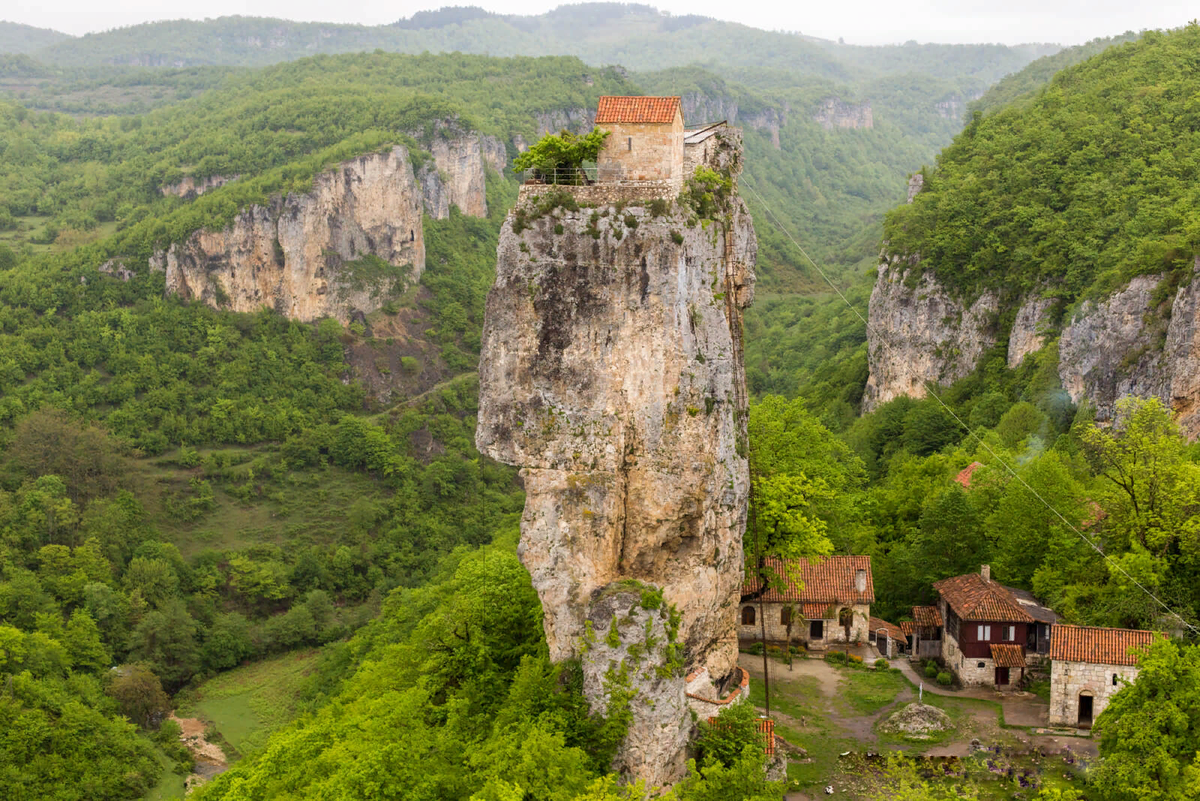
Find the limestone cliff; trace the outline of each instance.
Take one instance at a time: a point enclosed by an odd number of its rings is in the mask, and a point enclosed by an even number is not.
[[[186,200],[190,200],[218,187],[239,179],[240,175],[225,176],[215,175],[198,179],[190,176],[186,176],[171,184],[166,184],[160,187],[160,193],[166,196],[175,196]]]
[[[1200,436],[1200,262],[1197,258],[1190,278],[1169,296],[1170,305],[1166,315],[1154,298],[1166,276],[1136,276],[1128,285],[1101,302],[1084,302],[1065,327],[1060,338],[1059,373],[1063,386],[1076,403],[1087,397],[1096,408],[1098,420],[1110,418],[1116,402],[1126,395],[1157,397],[1176,412],[1176,418],[1191,440]]]
[[[421,220],[421,196],[406,148],[398,146],[387,152],[362,155],[314,178],[311,191],[244,208],[227,227],[218,231],[201,230],[151,258],[151,268],[166,272],[166,292],[237,311],[253,313],[266,305],[293,319],[312,320],[328,316],[347,321],[354,310],[369,312],[379,308],[391,293],[420,277],[425,259]]]
[[[963,378],[975,369],[980,355],[995,343],[995,319],[999,301],[995,293],[987,292],[967,306],[946,292],[928,271],[913,282],[909,272],[918,266],[899,260],[881,262],[869,306],[868,352],[869,374],[863,398],[863,412],[870,412],[879,405],[902,395],[918,398],[926,396],[926,383],[945,384]]]
[[[1163,275],[1139,276],[1104,299],[1084,301],[1070,318],[1058,324],[1054,319],[1055,300],[1040,291],[1019,298],[1007,341],[1008,367],[1018,368],[1028,356],[1054,342],[1061,385],[1075,403],[1091,402],[1100,421],[1110,419],[1118,400],[1128,395],[1159,398],[1175,412],[1177,420],[1191,440],[1200,437],[1200,262],[1197,258],[1192,274],[1173,290]],[[928,271],[913,287],[906,284],[906,263],[893,260],[882,264],[871,298],[868,355],[870,370],[863,403],[864,413],[897,396],[924,397],[924,382],[947,383],[966,376],[978,366],[980,356],[997,341],[994,323],[999,304],[995,293],[986,292],[967,307],[948,293]]]
[[[497,279],[488,297],[480,366],[480,404],[476,441],[482,453],[522,468],[526,491],[519,552],[543,603],[545,631],[553,660],[584,656],[586,694],[595,703],[605,689],[586,677],[607,672],[594,653],[585,654],[589,620],[605,587],[631,579],[659,589],[677,611],[681,655],[668,680],[647,685],[619,763],[631,774],[656,781],[679,777],[679,749],[691,727],[690,717],[676,714],[685,669],[705,672],[717,684],[733,674],[737,656],[735,614],[740,594],[748,478],[741,313],[752,299],[757,244],[749,215],[738,196],[729,200],[729,223],[698,223],[678,204],[654,217],[650,206],[537,210],[533,200],[511,212],[499,237]],[[671,766],[661,775],[629,762],[637,741],[672,743],[656,762]]]
[[[434,165],[425,165],[419,173],[425,211],[437,220],[449,217],[449,207],[454,204],[466,216],[487,217],[485,166],[501,173],[507,164],[507,151],[498,138],[463,129],[452,120],[437,124],[430,149],[434,160]]]
[[[841,129],[873,129],[873,111],[869,101],[864,101],[860,103],[849,103],[837,97],[829,97],[819,103],[813,113],[813,119],[826,130]]]

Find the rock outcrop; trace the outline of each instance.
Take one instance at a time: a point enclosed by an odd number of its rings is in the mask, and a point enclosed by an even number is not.
[[[595,689],[587,695],[591,713],[609,716],[626,704],[632,719],[624,745],[618,753],[613,768],[621,774],[640,778],[652,787],[670,784],[686,771],[687,749],[693,726],[684,686],[678,678],[682,655],[677,639],[679,621],[654,588],[621,580],[591,593],[582,660],[585,687]]]
[[[1007,364],[1010,369],[1018,368],[1027,356],[1042,349],[1050,332],[1051,322],[1050,315],[1055,306],[1055,300],[1038,294],[1033,294],[1026,298],[1017,311],[1009,336],[1007,354]]]
[[[729,199],[730,223],[688,224],[691,210],[676,206],[657,216],[646,206],[538,210],[532,200],[510,213],[500,235],[496,280],[487,302],[480,368],[480,404],[476,440],[481,453],[522,468],[526,494],[519,551],[542,601],[545,629],[552,659],[597,659],[586,650],[590,618],[608,618],[595,604],[615,582],[634,581],[662,591],[665,603],[677,610],[680,657],[667,680],[642,687],[646,716],[636,718],[618,762],[632,775],[659,781],[677,778],[683,763],[655,755],[663,774],[635,765],[634,751],[653,741],[672,755],[680,733],[674,710],[684,699],[684,672],[706,671],[715,686],[734,673],[737,655],[735,617],[742,579],[742,543],[748,490],[745,393],[740,314],[752,299],[757,244],[749,214],[737,195]],[[606,690],[594,680],[585,680],[585,693],[594,705]],[[608,671],[602,659],[594,670]]]
[[[241,312],[255,312],[266,305],[293,319],[312,320],[328,316],[347,321],[354,310],[369,312],[379,308],[392,293],[420,277],[425,259],[421,220],[422,198],[406,148],[398,146],[387,152],[362,155],[314,178],[311,191],[244,208],[227,227],[218,231],[202,230],[152,257],[150,268],[166,272],[166,292]]]
[[[871,105],[869,101],[858,103],[848,103],[836,97],[829,97],[819,103],[813,113],[813,119],[826,130],[841,129],[873,129],[873,114]]]
[[[1174,292],[1167,314],[1154,298],[1165,276],[1137,276],[1128,285],[1101,302],[1084,302],[1065,327],[1060,337],[1059,374],[1064,388],[1076,403],[1086,398],[1095,406],[1098,420],[1110,419],[1117,401],[1126,396],[1157,397],[1175,411],[1177,421],[1191,440],[1200,436],[1200,258],[1196,259],[1191,278]]]
[[[420,179],[426,212],[438,220],[449,217],[449,205],[456,205],[465,216],[487,217],[485,166],[501,173],[507,164],[507,150],[497,138],[462,129],[451,120],[436,127],[430,150],[434,159],[434,166],[427,165],[421,169]]]
[[[173,196],[188,200],[193,199],[209,191],[239,179],[240,175],[225,176],[216,175],[198,179],[187,175],[175,183],[162,185],[159,192],[165,196]]]
[[[916,281],[910,280],[910,270],[918,269],[917,265],[897,259],[881,263],[869,306],[868,359],[870,371],[863,398],[863,412],[869,412],[881,404],[903,395],[920,399],[926,395],[928,383],[947,384],[967,376],[974,370],[982,353],[995,344],[995,328],[998,299],[994,293],[986,292],[969,305],[965,305],[945,290],[929,272],[923,272]]]
[[[1157,397],[1170,407],[1190,440],[1200,437],[1200,257],[1189,278],[1169,294],[1164,275],[1140,275],[1102,301],[1086,300],[1064,325],[1054,321],[1057,300],[1035,290],[1021,299],[1008,337],[1007,364],[1013,370],[1057,336],[1058,375],[1073,403],[1090,402],[1099,421],[1110,420],[1117,402],[1125,396]],[[924,397],[925,382],[948,383],[966,376],[976,368],[982,353],[996,343],[995,320],[999,302],[996,293],[986,291],[968,307],[950,295],[927,270],[913,286],[906,280],[917,261],[894,258],[881,264],[870,302],[868,340],[869,375],[863,402],[864,413],[898,396]]]

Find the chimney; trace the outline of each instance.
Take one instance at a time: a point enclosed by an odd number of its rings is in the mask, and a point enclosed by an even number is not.
[[[990,565],[981,565],[981,571],[980,571],[982,578],[986,581],[990,581]]]
[[[856,569],[855,584],[857,592],[862,593],[866,592],[866,569]]]

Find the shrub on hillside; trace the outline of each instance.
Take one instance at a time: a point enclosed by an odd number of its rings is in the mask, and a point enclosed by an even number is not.
[[[948,686],[952,683],[952,675],[948,672],[941,672],[936,675],[936,680],[939,685]]]

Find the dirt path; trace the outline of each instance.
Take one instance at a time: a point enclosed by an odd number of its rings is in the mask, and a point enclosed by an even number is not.
[[[173,711],[169,719],[177,723],[181,729],[180,739],[193,755],[194,759],[193,773],[206,780],[228,769],[228,763],[225,754],[219,746],[208,741],[205,735],[206,723],[198,718],[179,718]]]

